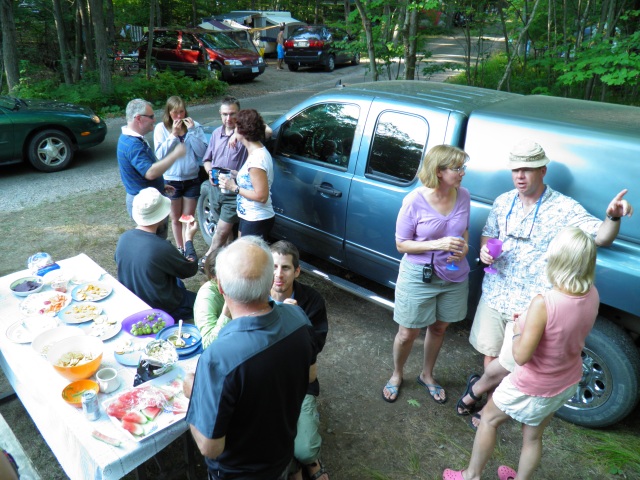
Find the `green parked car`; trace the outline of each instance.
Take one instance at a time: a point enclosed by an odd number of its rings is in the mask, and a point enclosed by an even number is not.
[[[25,100],[7,96],[0,96],[0,165],[14,163],[27,159],[35,168],[44,172],[60,171],[69,165],[76,150],[84,149],[98,145],[104,140],[107,132],[107,125],[91,109],[77,105],[52,101]]]

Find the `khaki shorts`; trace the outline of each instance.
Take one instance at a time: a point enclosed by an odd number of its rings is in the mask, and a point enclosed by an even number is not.
[[[500,353],[503,343],[506,323],[513,320],[513,316],[510,314],[501,313],[487,305],[481,297],[480,301],[477,308],[470,334],[469,341],[474,348],[483,355],[493,357],[498,357]]]
[[[394,320],[401,326],[408,328],[423,328],[433,324],[437,320],[449,323],[460,321],[464,319],[467,313],[468,291],[468,278],[459,283],[445,281],[434,274],[431,283],[423,283],[422,278],[423,266],[412,263],[403,258],[401,262],[399,275],[395,291],[395,297]]]
[[[576,392],[577,384],[572,385],[557,395],[552,397],[544,397],[527,395],[519,391],[512,383],[508,375],[502,381],[493,394],[492,398],[497,408],[515,420],[521,423],[532,426],[537,426],[541,424],[543,420],[561,408]]]
[[[227,194],[221,192],[220,188],[216,187],[211,187],[210,205],[215,211],[219,213],[220,220],[230,224],[235,224],[239,223],[239,218],[237,214],[237,195],[233,193]]]

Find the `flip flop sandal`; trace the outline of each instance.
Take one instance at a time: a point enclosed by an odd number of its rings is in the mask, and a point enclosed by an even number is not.
[[[445,469],[442,476],[443,480],[464,480],[464,478],[462,474],[463,470],[457,471],[456,471],[449,469]]]
[[[399,390],[402,383],[401,383],[397,385],[393,385],[389,382],[383,387],[385,388],[389,391],[391,395],[395,395],[395,397],[393,398],[387,398],[384,394],[384,389],[382,391],[382,396],[383,400],[389,403],[394,403],[398,398],[399,394]]]
[[[497,471],[499,480],[513,480],[516,478],[517,472],[513,469],[511,467],[505,466],[504,465],[499,467]]]
[[[426,389],[433,400],[438,403],[442,404],[446,403],[448,399],[447,397],[438,399],[435,398],[435,395],[440,395],[444,391],[443,387],[437,384],[427,384],[421,380],[420,376],[417,377],[417,382]]]
[[[474,431],[478,431],[477,430],[478,427],[473,424],[473,420],[474,418],[480,420],[481,420],[481,415],[478,413],[473,413],[470,418],[468,423]]]
[[[478,397],[473,393],[473,386],[481,377],[476,374],[472,374],[468,379],[466,389],[458,401],[456,405],[456,411],[457,415],[462,416],[469,415],[476,412],[477,404],[481,400],[482,396]],[[474,400],[474,403],[469,405],[469,404],[464,403],[464,397],[468,395]]]
[[[324,467],[322,463],[318,458],[315,462],[311,464],[307,464],[306,467],[314,466],[319,465],[320,469],[315,473],[313,475],[309,475],[309,480],[315,480],[319,479],[322,475],[327,474],[328,474],[327,470]]]

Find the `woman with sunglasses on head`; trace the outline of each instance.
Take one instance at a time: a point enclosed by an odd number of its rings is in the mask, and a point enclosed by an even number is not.
[[[383,400],[391,403],[397,400],[403,377],[403,370],[414,342],[422,328],[426,328],[423,367],[417,381],[436,402],[442,404],[448,400],[445,391],[434,379],[433,370],[449,323],[464,320],[467,308],[469,266],[465,257],[468,251],[468,233],[470,213],[470,196],[468,190],[461,187],[468,155],[459,148],[440,144],[430,150],[424,158],[418,176],[423,186],[409,193],[403,201],[396,224],[396,245],[399,252],[403,254],[395,294],[394,320],[400,325],[393,346],[394,372],[382,391]]]
[[[162,158],[179,144],[183,144],[186,148],[186,154],[177,160],[163,175],[166,184],[172,187],[170,216],[174,238],[178,249],[184,254],[184,234],[188,224],[180,222],[181,215],[194,215],[200,191],[199,170],[201,163],[199,159],[203,157],[207,147],[207,143],[202,127],[189,116],[187,110],[185,102],[178,96],[172,96],[167,101],[164,109],[162,122],[158,123],[154,130],[155,157]]]

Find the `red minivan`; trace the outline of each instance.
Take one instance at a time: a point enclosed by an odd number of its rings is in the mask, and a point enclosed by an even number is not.
[[[222,80],[245,79],[251,80],[264,72],[265,64],[263,59],[257,52],[242,47],[224,33],[200,29],[185,30],[157,29],[154,33],[152,55],[152,67],[161,70],[170,69],[178,71],[184,71],[187,76],[198,77],[205,72]],[[138,48],[140,68],[146,68],[146,57],[149,34],[145,34],[142,46]]]

